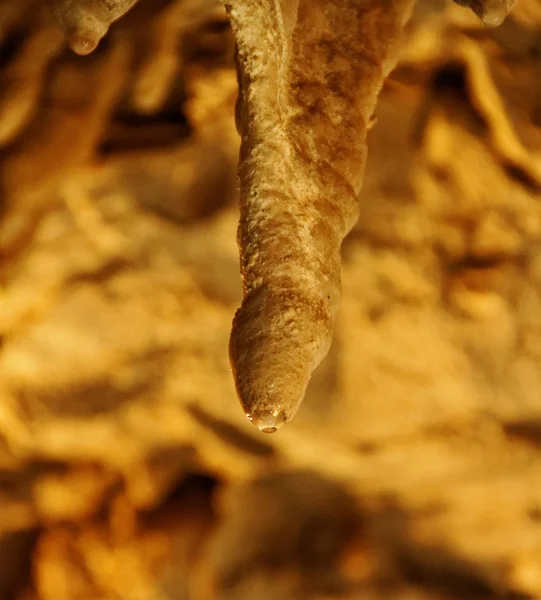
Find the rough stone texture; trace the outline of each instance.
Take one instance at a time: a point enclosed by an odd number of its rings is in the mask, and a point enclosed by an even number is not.
[[[311,374],[328,352],[332,339],[334,320],[340,301],[340,250],[343,239],[359,217],[357,197],[361,187],[366,154],[366,137],[382,83],[396,62],[402,32],[411,12],[413,0],[324,0],[316,3],[310,0],[252,2],[233,1],[227,4],[236,40],[240,91],[237,121],[242,140],[239,170],[241,219],[239,229],[244,298],[233,325],[230,352],[237,390],[247,418],[263,431],[272,433],[294,417],[305,395]]]
[[[121,599],[228,600],[541,598],[541,261],[541,98],[539,94],[541,13],[537,0],[522,0],[499,30],[487,30],[464,8],[430,0],[419,4],[408,30],[401,61],[382,91],[372,130],[358,221],[342,249],[343,299],[330,352],[317,370],[295,421],[273,436],[261,436],[239,411],[227,356],[231,319],[242,297],[235,235],[238,219],[234,178],[239,143],[233,117],[236,93],[232,38],[223,9],[211,2],[144,2],[115,24],[95,55],[79,58],[67,52],[40,2],[0,3],[0,138],[2,293],[0,308],[0,597],[22,600]]]

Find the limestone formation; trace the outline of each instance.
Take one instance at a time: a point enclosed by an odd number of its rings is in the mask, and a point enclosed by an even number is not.
[[[137,0],[48,0],[51,6],[54,15],[64,33],[68,39],[72,49],[79,54],[84,55],[93,51],[107,32],[111,24],[122,16],[134,5]]]

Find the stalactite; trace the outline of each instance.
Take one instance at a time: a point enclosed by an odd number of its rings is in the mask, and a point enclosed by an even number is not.
[[[95,49],[100,41],[107,32],[111,24],[133,7],[137,0],[48,0],[51,6],[52,11],[62,30],[66,36],[72,49],[77,53],[83,55],[90,53]]]

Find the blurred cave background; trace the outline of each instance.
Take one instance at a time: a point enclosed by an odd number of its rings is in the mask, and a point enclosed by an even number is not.
[[[69,50],[41,0],[0,1],[0,338],[0,600],[332,600],[541,599],[541,2],[522,0],[501,28],[486,30],[469,11],[445,1],[421,0],[409,26],[400,63],[384,87],[369,141],[369,160],[361,199],[361,219],[343,245],[343,302],[331,352],[316,373],[298,417],[275,436],[263,436],[246,420],[234,393],[227,349],[232,318],[241,298],[236,228],[238,219],[236,171],[239,143],[233,119],[238,86],[233,62],[234,42],[222,4],[215,0],[143,0],[114,26],[94,54],[80,58]]]

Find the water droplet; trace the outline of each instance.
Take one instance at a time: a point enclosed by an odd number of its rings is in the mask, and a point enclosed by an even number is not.
[[[287,419],[284,410],[265,410],[255,411],[246,414],[247,418],[263,433],[274,433],[286,423]]]
[[[99,38],[97,38],[91,34],[81,34],[79,33],[74,35],[70,39],[70,46],[74,52],[78,54],[83,56],[91,53],[97,46],[99,42]]]

